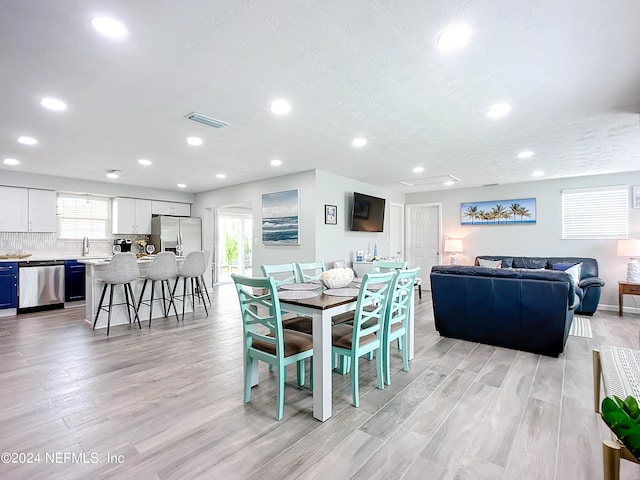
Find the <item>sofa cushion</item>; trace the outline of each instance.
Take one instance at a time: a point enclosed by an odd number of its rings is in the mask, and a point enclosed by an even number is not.
[[[478,259],[479,265],[480,267],[495,268],[501,268],[502,264],[502,260],[496,260]]]
[[[514,257],[512,266],[515,268],[532,269],[542,269],[547,267],[547,257]]]

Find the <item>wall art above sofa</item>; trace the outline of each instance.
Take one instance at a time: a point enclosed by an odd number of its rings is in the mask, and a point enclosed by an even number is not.
[[[536,198],[522,198],[505,200],[461,203],[460,215],[461,219],[461,225],[511,225],[536,224]]]

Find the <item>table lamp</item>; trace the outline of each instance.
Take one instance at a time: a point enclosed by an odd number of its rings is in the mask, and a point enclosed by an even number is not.
[[[632,239],[627,239],[623,240],[618,240],[617,249],[617,255],[620,256],[629,257],[630,261],[627,265],[627,282],[636,283],[640,283],[640,266],[637,259],[640,255],[640,240]]]
[[[456,266],[457,262],[457,253],[463,253],[463,245],[461,239],[445,239],[444,250],[447,253],[451,253],[451,264]]]

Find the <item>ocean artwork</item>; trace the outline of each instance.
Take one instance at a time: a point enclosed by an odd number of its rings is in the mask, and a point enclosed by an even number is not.
[[[262,195],[262,240],[265,245],[299,245],[299,214],[298,189],[285,191],[270,193]]]
[[[536,198],[525,198],[523,199],[517,199],[494,201],[475,202],[461,203],[461,225],[513,225],[536,224]]]

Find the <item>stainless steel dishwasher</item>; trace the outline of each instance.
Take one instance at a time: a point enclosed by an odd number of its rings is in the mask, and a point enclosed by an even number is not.
[[[18,263],[19,283],[19,293],[18,311],[27,309],[64,308],[64,294],[65,270],[64,261],[60,260],[53,260],[51,261],[26,261]]]

